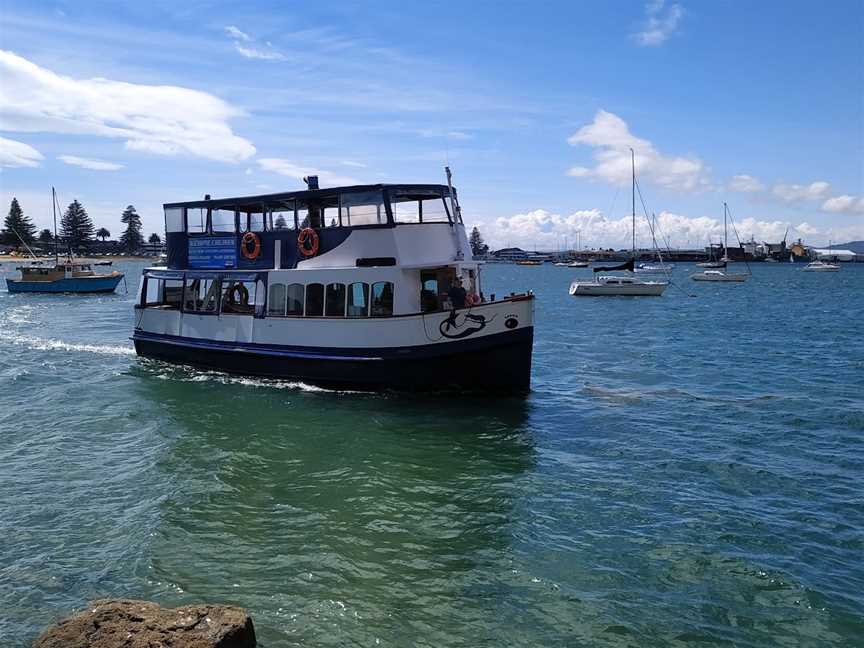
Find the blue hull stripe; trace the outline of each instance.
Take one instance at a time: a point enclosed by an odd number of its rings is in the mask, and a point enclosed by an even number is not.
[[[526,327],[516,330],[470,339],[434,344],[406,347],[370,348],[305,347],[195,339],[186,337],[135,331],[132,340],[137,341],[159,343],[194,349],[235,352],[249,354],[313,360],[378,362],[388,360],[434,358],[453,354],[483,350],[513,344],[533,337],[533,327]]]

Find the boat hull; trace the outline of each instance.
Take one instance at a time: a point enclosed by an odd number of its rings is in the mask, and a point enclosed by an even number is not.
[[[123,278],[124,274],[118,274],[114,276],[65,278],[54,281],[29,281],[6,279],[7,289],[10,293],[108,293],[113,292]]]
[[[243,375],[294,380],[332,388],[372,390],[419,391],[526,392],[530,389],[530,375],[533,341],[533,326],[477,338],[410,347],[355,348],[305,347],[209,341],[136,331],[133,338],[137,355],[169,362]]]
[[[708,282],[744,282],[749,278],[749,274],[728,274],[718,275],[703,273],[695,273],[690,276],[691,279],[695,281]]]
[[[570,294],[574,296],[662,296],[668,284],[660,282],[641,283],[635,284],[612,285],[590,282],[578,282],[571,285]]]

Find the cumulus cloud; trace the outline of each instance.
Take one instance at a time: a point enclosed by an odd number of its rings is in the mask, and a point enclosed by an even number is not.
[[[23,132],[47,132],[69,134],[82,134],[124,139],[126,149],[162,155],[185,155],[235,163],[255,155],[255,147],[247,140],[234,134],[228,121],[243,114],[240,110],[207,93],[182,87],[145,85],[98,78],[90,79],[75,79],[56,74],[8,51],[0,51],[0,130]]]
[[[824,211],[835,213],[864,213],[864,198],[859,198],[846,194],[826,199],[820,208]]]
[[[826,198],[830,190],[830,183],[823,181],[817,181],[808,185],[792,184],[777,184],[771,189],[774,196],[784,202],[790,203],[809,200],[815,200]]]
[[[571,146],[585,145],[593,148],[596,164],[593,168],[573,167],[568,172],[569,176],[603,180],[623,187],[631,182],[631,169],[630,148],[635,151],[636,170],[639,178],[651,181],[666,188],[684,191],[694,191],[710,187],[708,172],[703,162],[697,158],[662,155],[650,141],[637,137],[630,132],[628,125],[621,117],[601,109],[596,114],[592,123],[584,126],[567,140]]]
[[[0,137],[0,167],[38,167],[40,162],[45,157],[34,148],[22,142]]]
[[[733,176],[729,184],[729,190],[734,192],[749,193],[757,193],[765,190],[765,185],[755,177],[745,174]]]
[[[637,43],[643,46],[658,46],[664,43],[678,28],[685,11],[679,4],[672,4],[666,7],[665,0],[654,0],[645,5],[645,18],[640,30],[633,35]]]
[[[529,250],[553,250],[563,248],[566,239],[572,248],[578,232],[585,248],[601,248],[629,249],[631,242],[631,217],[608,218],[598,209],[579,210],[569,215],[557,214],[541,209],[524,213],[498,218],[488,224],[481,224],[482,233],[493,248],[516,246]],[[657,215],[656,239],[661,250],[667,242],[674,248],[704,248],[710,241],[717,242],[722,240],[724,229],[722,216],[690,216],[664,211]],[[789,227],[789,236],[807,238],[852,237],[864,235],[864,225],[840,230],[828,228],[820,229],[806,222],[796,225],[780,220],[761,220],[750,216],[736,221],[736,228],[743,241],[752,237],[758,241],[779,242]],[[653,246],[651,229],[645,217],[637,217],[636,229],[637,247],[648,248]],[[730,238],[735,234],[730,230]]]
[[[114,171],[124,168],[124,165],[115,163],[69,155],[62,155],[57,158],[67,164],[92,170],[103,171]]]
[[[352,178],[336,174],[329,171],[298,165],[288,160],[279,158],[262,158],[257,160],[258,165],[264,170],[288,177],[293,178],[302,182],[302,178],[312,175],[318,175],[321,185],[334,185],[332,186],[358,184],[358,181]]]

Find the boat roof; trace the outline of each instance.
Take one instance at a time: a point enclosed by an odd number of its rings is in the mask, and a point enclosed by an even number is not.
[[[417,199],[427,196],[449,196],[449,186],[439,184],[372,184],[370,185],[357,185],[257,195],[167,203],[162,204],[164,208],[234,208],[240,211],[254,213],[262,211],[265,204],[280,203],[294,199],[314,202],[348,193],[361,193],[388,190],[399,193],[409,199]],[[456,189],[452,188],[455,196]]]

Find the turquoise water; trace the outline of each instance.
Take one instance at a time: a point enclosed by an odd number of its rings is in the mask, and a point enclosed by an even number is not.
[[[786,265],[756,265],[752,281],[739,285],[693,284],[682,265],[675,274],[692,298],[672,287],[662,299],[575,299],[566,295],[570,280],[591,272],[555,267],[487,266],[487,291],[500,293],[532,287],[538,298],[533,392],[527,399],[457,399],[338,393],[291,383],[229,377],[138,360],[131,350],[132,300],[140,265],[127,264],[131,293],[97,297],[0,294],[0,646],[25,646],[49,622],[100,596],[130,596],[177,604],[202,601],[235,603],[250,609],[263,646],[559,646],[861,646],[864,632],[864,265],[844,267],[838,274],[807,274]]]

